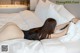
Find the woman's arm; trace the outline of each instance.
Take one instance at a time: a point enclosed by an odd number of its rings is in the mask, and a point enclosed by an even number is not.
[[[68,22],[57,26],[56,26],[55,30],[59,30],[64,27],[71,22]],[[71,20],[73,23],[76,23],[80,20],[78,18],[74,18]]]
[[[68,22],[57,26],[56,25],[55,31],[58,30],[62,29],[63,28],[71,22]]]
[[[63,36],[67,33],[69,26],[67,26],[63,31],[59,33],[51,34],[51,38],[57,38]]]

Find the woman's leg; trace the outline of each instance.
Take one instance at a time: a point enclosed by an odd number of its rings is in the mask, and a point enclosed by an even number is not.
[[[11,39],[19,38],[23,38],[24,36],[23,32],[21,30],[16,24],[12,23],[8,23],[2,27],[0,31],[0,41]]]

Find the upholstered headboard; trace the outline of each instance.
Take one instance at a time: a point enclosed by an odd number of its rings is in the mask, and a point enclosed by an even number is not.
[[[65,8],[68,10],[74,15],[79,18],[80,18],[80,4],[64,4]],[[30,0],[30,9],[33,10],[35,9],[37,4],[39,0]],[[49,0],[55,3],[57,0]]]
[[[35,10],[37,4],[39,0],[30,0],[30,10]],[[47,0],[42,0],[45,1]]]

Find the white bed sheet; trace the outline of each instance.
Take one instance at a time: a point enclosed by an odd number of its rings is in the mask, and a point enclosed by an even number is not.
[[[1,49],[1,45],[8,45],[9,50],[7,50],[9,51],[5,53],[80,53],[80,41],[75,42],[71,42],[63,43],[61,42],[57,39],[45,39],[41,41],[35,41],[23,39],[15,39],[13,40],[9,40],[1,42],[0,43],[0,53],[2,53]]]

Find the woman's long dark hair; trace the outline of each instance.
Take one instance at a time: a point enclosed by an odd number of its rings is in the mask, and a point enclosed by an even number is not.
[[[28,31],[27,32],[27,33],[25,32],[27,31],[22,31],[25,33],[23,34],[29,34],[27,35],[30,37],[25,36],[26,39],[35,40],[40,40],[49,38],[52,33],[54,33],[55,28],[57,23],[56,24],[56,20],[52,18],[48,18],[45,22],[43,26],[38,28],[35,28],[31,29]]]
[[[48,18],[45,22],[43,26],[42,25],[41,29],[38,34],[40,41],[42,39],[49,38],[49,36],[53,33],[54,33],[55,28],[57,23],[55,19],[51,18]]]

